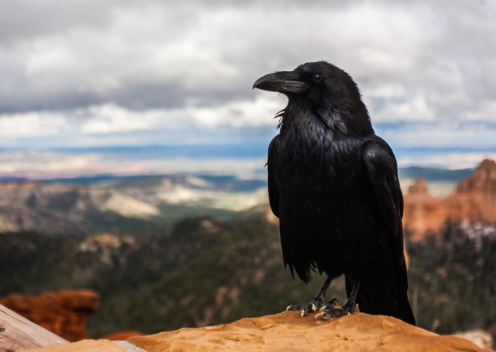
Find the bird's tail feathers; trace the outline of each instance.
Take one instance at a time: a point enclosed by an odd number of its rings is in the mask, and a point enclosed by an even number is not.
[[[416,325],[416,321],[412,310],[406,292],[404,292],[400,297],[396,304],[394,315],[395,317],[400,319],[403,321],[415,326]]]
[[[383,292],[375,287],[366,283],[362,280],[357,296],[357,302],[360,312],[375,315],[385,315],[394,317],[412,325],[416,325],[416,321],[409,302],[406,290],[399,292],[393,286],[394,292]],[[346,290],[349,296],[353,285],[353,280],[346,276]]]

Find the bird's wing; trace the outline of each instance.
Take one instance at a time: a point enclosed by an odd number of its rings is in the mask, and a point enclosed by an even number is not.
[[[398,172],[396,159],[389,145],[383,140],[377,137],[372,140],[366,142],[363,147],[362,152],[362,158],[363,164],[374,191],[376,203],[381,214],[383,222],[386,228],[386,235],[391,246],[394,261],[393,265],[400,270],[401,283],[404,289],[408,288],[406,269],[406,265],[404,255],[404,248],[402,222],[404,202],[398,178]]]
[[[269,202],[271,209],[275,216],[279,218],[279,196],[277,186],[275,182],[274,173],[274,152],[278,143],[279,136],[275,136],[271,142],[269,146],[268,153],[268,159],[267,163],[268,171],[268,184]]]

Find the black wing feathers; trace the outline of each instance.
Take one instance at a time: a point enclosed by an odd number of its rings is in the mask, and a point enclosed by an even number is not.
[[[375,194],[376,201],[381,213],[383,222],[386,227],[387,234],[391,247],[394,261],[393,265],[398,266],[402,269],[401,280],[402,287],[405,291],[408,286],[405,261],[403,251],[404,247],[403,238],[402,220],[403,212],[403,198],[398,178],[397,163],[392,151],[385,141],[377,137],[373,141],[369,141],[364,144],[362,151],[362,160]]]
[[[404,202],[398,178],[397,162],[394,155],[388,144],[377,136],[374,139],[365,143],[362,150],[362,160],[372,186],[385,228],[386,235],[390,244],[392,254],[394,275],[395,279],[393,284],[395,287],[393,290],[391,300],[392,306],[381,308],[398,318],[413,325],[416,324],[407,296],[408,282],[406,264],[403,250],[404,249],[402,221]]]
[[[279,197],[277,187],[275,181],[273,167],[274,169],[274,150],[278,142],[279,136],[274,137],[269,146],[268,153],[268,160],[267,164],[268,172],[268,183],[269,201],[271,209],[274,215],[279,218]]]

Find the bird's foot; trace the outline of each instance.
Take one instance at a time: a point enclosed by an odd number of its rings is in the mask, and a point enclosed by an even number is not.
[[[303,317],[308,316],[309,312],[321,310],[329,306],[341,305],[338,299],[334,298],[326,302],[324,296],[321,294],[317,294],[311,302],[303,305],[302,306],[298,305],[291,305],[286,308],[286,311],[300,311],[300,316]]]
[[[359,312],[358,303],[353,307],[351,303],[347,302],[343,307],[339,304],[330,304],[325,307],[321,308],[319,313],[315,317],[315,319],[329,320],[331,318],[336,318],[355,313]]]

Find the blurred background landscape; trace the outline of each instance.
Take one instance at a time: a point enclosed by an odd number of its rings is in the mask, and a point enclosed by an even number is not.
[[[309,286],[293,279],[283,268],[277,221],[269,212],[265,167],[267,146],[277,131],[276,113],[286,105],[284,97],[251,90],[252,83],[263,74],[278,70],[289,70],[306,61],[327,60],[348,71],[360,86],[377,134],[389,142],[397,156],[405,199],[404,223],[409,260],[410,298],[420,327],[443,334],[482,329],[496,337],[496,67],[496,4],[491,0],[394,2],[389,0],[344,2],[332,1],[212,1],[107,1],[5,0],[0,5],[0,302],[71,340],[130,331],[146,333],[227,322],[240,318],[281,312],[289,304],[309,301],[324,279],[317,275]],[[345,298],[343,281],[338,281],[329,293]]]

